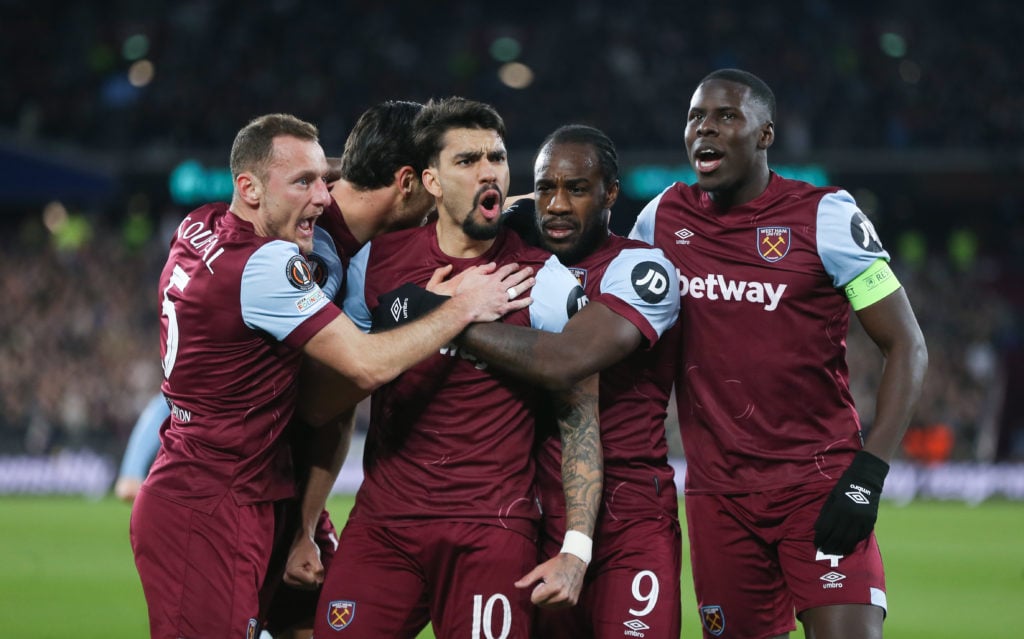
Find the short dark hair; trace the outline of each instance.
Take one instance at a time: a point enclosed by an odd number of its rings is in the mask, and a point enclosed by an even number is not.
[[[432,99],[427,103],[416,118],[414,138],[419,160],[424,168],[437,162],[442,147],[444,135],[449,130],[459,128],[489,130],[495,130],[504,141],[506,134],[504,120],[491,105],[456,96],[452,96],[437,101]]]
[[[619,179],[619,170],[617,152],[614,143],[603,131],[591,126],[579,124],[571,124],[560,127],[546,137],[542,144],[541,149],[549,145],[562,144],[579,144],[591,146],[595,151],[597,155],[603,180],[606,187],[610,186]]]
[[[740,69],[730,68],[715,70],[700,81],[700,85],[710,80],[723,80],[737,83],[748,87],[754,99],[760,102],[769,109],[769,117],[773,122],[776,118],[776,100],[774,94],[768,85],[756,75]]]
[[[274,113],[260,116],[253,119],[237,133],[231,149],[230,158],[230,167],[233,178],[246,171],[251,171],[261,178],[265,178],[268,164],[272,158],[274,138],[281,136],[289,136],[308,141],[318,141],[319,132],[316,126],[289,114]]]
[[[346,140],[341,161],[341,177],[351,183],[357,188],[367,190],[380,188],[390,185],[394,179],[394,173],[403,166],[411,165],[419,176],[423,169],[418,160],[413,139],[413,122],[423,108],[422,104],[410,101],[389,100],[367,109],[359,118]]]

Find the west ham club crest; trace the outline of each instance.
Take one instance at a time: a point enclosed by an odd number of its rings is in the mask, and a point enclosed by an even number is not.
[[[757,230],[757,250],[759,255],[768,262],[773,263],[779,261],[785,257],[789,250],[791,242],[791,233],[789,227],[759,227]]]
[[[340,600],[330,601],[327,613],[327,618],[329,626],[334,630],[343,630],[353,621],[356,603],[353,601]]]
[[[714,636],[719,636],[724,632],[725,626],[725,622],[724,613],[721,607],[717,605],[706,605],[700,607],[701,621],[708,633]]]

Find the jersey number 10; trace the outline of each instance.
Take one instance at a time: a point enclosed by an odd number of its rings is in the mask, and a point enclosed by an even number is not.
[[[489,597],[484,604],[482,595],[473,595],[473,618],[472,639],[507,639],[511,629],[511,606],[507,597],[499,592]],[[495,613],[501,615],[501,629],[499,634],[495,635],[492,630]],[[498,612],[494,609],[498,607]]]

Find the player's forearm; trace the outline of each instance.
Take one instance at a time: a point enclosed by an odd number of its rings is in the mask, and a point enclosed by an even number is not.
[[[578,368],[579,357],[575,357],[571,349],[564,348],[566,341],[557,334],[524,327],[498,323],[472,324],[464,330],[458,339],[459,343],[480,359],[487,362],[489,366],[550,390],[566,390],[585,375],[579,375]]]
[[[551,390],[566,391],[582,380],[621,360],[640,346],[642,339],[640,331],[630,322],[599,302],[588,305],[572,318],[561,333],[551,333],[528,328],[498,324],[475,324],[468,327],[459,337],[459,342],[475,355],[502,371]]]
[[[328,498],[349,450],[355,422],[355,409],[352,408],[331,423],[310,431],[312,438],[310,468],[301,503],[301,526],[296,535],[314,536],[320,515],[325,508]]]
[[[927,350],[923,339],[906,339],[887,353],[882,376],[877,395],[875,419],[865,444],[865,449],[886,462],[890,461],[898,448],[914,412],[917,401],[921,393],[928,360]]]
[[[419,319],[385,332],[366,335],[367,345],[365,360],[366,376],[372,386],[371,390],[391,381],[400,374],[438,351],[456,338],[461,331],[473,321],[474,315],[464,298],[454,297]]]
[[[334,402],[332,408],[343,407],[356,401],[428,357],[454,338],[473,318],[464,301],[453,298],[425,316],[386,332],[371,334],[362,333],[345,315],[341,315],[310,339],[305,348],[307,354],[345,377],[355,388],[348,392],[345,401]],[[299,405],[300,413],[307,409]],[[318,415],[325,414],[321,406]]]
[[[562,475],[566,504],[566,531],[575,530],[592,538],[603,491],[603,458],[598,415],[598,375],[593,375],[576,385],[569,391],[558,395],[555,402],[559,412],[558,421],[562,444]]]

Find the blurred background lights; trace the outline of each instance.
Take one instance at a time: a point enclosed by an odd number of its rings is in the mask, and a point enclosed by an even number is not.
[[[882,34],[880,41],[880,46],[883,52],[891,57],[900,58],[906,54],[907,47],[903,36],[896,33],[889,32]]]
[[[59,201],[52,201],[44,206],[42,213],[42,220],[44,225],[51,233],[55,233],[68,222],[68,212],[64,204]]]
[[[924,267],[927,261],[927,256],[928,252],[927,241],[923,234],[917,230],[912,230],[904,232],[898,239],[896,246],[896,253],[899,260],[907,264],[916,268]]]
[[[170,174],[168,187],[172,197],[176,203],[189,206],[208,201],[225,201],[230,199],[233,189],[233,180],[229,167],[205,167],[198,161],[191,158],[180,163]]]
[[[524,64],[516,62],[512,62],[502,65],[498,72],[499,78],[503,84],[514,89],[524,89],[531,85],[534,78],[534,74],[531,68]]]
[[[130,84],[137,88],[143,87],[149,84],[153,79],[155,72],[154,64],[148,60],[139,60],[131,65],[128,72],[128,79]]]
[[[51,234],[51,240],[55,248],[60,252],[76,251],[88,242],[92,236],[92,228],[90,222],[83,216],[70,214],[64,204],[59,201],[52,201],[44,206],[42,213],[43,224]]]
[[[505,36],[495,39],[492,43],[490,49],[490,53],[495,60],[502,62],[510,62],[518,58],[521,51],[521,46],[517,39]]]
[[[133,61],[141,59],[148,53],[149,47],[149,42],[147,36],[140,34],[136,34],[127,38],[122,45],[122,55],[126,60]]]

